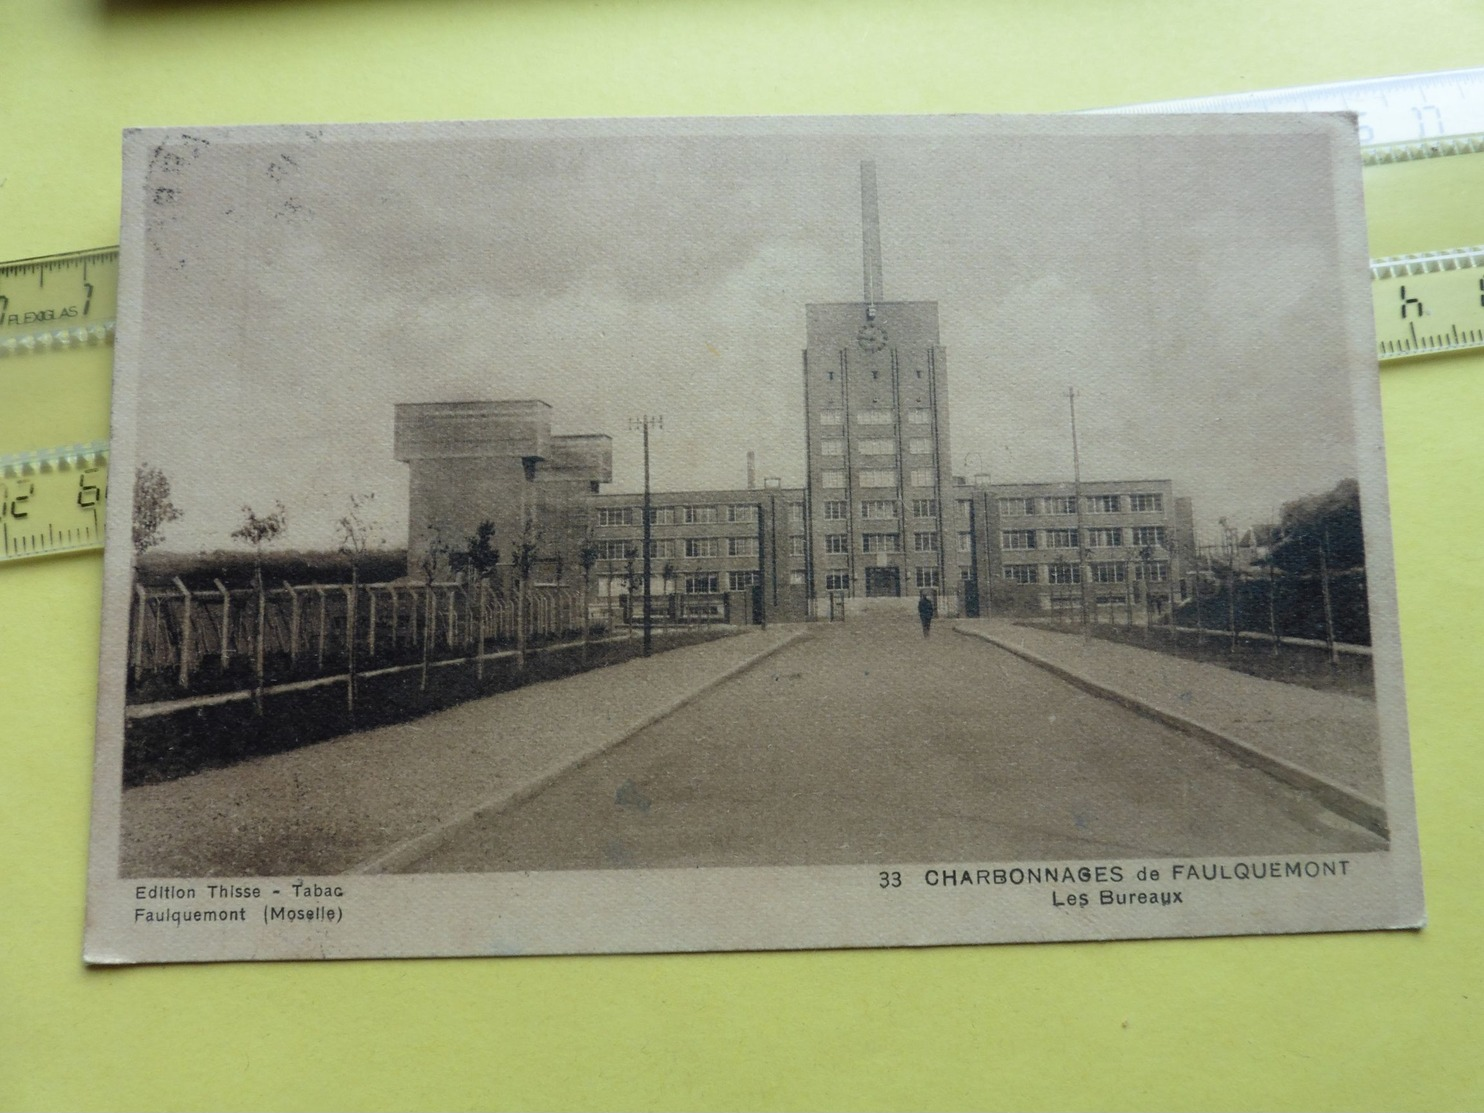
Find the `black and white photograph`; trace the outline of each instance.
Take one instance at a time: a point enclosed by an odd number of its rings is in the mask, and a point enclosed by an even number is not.
[[[125,135],[123,241],[86,958],[93,963],[922,945],[1405,928],[1423,923],[1355,118],[1344,115],[1255,115],[559,121],[138,130]]]

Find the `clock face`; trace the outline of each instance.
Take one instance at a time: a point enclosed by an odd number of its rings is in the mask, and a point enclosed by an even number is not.
[[[882,350],[887,345],[887,335],[884,329],[873,323],[869,323],[862,326],[858,333],[858,344],[864,351],[873,352]]]

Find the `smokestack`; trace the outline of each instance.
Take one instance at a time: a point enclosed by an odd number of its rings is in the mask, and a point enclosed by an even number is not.
[[[882,256],[881,252],[876,170],[875,161],[862,161],[861,166],[861,184],[863,243],[864,298],[867,320],[874,320],[878,303],[883,299]]]
[[[747,489],[751,490],[755,489],[755,452],[750,449],[747,453],[747,468],[746,472],[747,482]]]

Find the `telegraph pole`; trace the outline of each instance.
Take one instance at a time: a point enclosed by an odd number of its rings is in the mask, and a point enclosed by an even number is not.
[[[644,463],[644,482],[642,539],[643,615],[643,634],[642,653],[646,658],[652,654],[652,529],[650,463],[650,428],[663,428],[663,417],[646,415],[630,420],[630,428],[640,428],[642,432]]]
[[[1085,559],[1086,540],[1083,522],[1083,501],[1080,474],[1080,459],[1076,424],[1075,403],[1076,393],[1075,388],[1069,387],[1067,394],[1069,401],[1074,471],[1075,525],[1077,533],[1078,575],[1081,591],[1081,614],[1084,633],[1088,630],[1089,618],[1088,614],[1089,568]]]

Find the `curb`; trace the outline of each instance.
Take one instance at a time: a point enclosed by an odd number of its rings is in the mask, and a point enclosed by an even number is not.
[[[617,747],[637,734],[674,713],[726,681],[732,679],[805,636],[807,630],[793,630],[777,643],[737,663],[695,688],[620,730],[614,737],[523,784],[482,800],[425,832],[407,839],[341,872],[348,875],[382,874],[399,870],[428,855],[468,825],[533,797],[560,778]]]
[[[1253,744],[1223,733],[1135,696],[1089,679],[1023,648],[999,639],[983,631],[966,630],[954,625],[955,633],[985,641],[1049,672],[1091,694],[1113,701],[1136,713],[1216,746],[1244,764],[1311,795],[1327,809],[1389,840],[1390,834],[1384,805],[1315,772],[1281,758]]]

